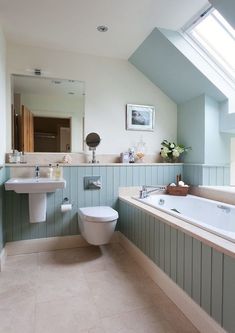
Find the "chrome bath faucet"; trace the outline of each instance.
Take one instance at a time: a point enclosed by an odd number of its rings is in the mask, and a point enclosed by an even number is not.
[[[158,186],[160,185],[155,186],[149,185],[150,186],[146,185],[145,186],[144,184],[139,192],[139,198],[142,199],[148,197],[150,193],[157,191],[163,191],[167,188],[164,186]],[[149,191],[148,188],[151,188]]]

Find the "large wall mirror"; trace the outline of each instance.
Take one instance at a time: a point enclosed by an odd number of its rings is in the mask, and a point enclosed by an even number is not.
[[[84,112],[85,84],[81,81],[18,75],[12,75],[12,148],[20,151],[29,152],[82,152],[84,139]]]

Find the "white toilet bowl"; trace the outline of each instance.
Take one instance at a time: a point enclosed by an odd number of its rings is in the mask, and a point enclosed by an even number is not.
[[[105,244],[109,242],[114,232],[118,217],[118,212],[110,207],[104,206],[97,206],[95,207],[86,207],[78,209],[78,217],[80,232],[87,242],[93,245],[101,245]]]

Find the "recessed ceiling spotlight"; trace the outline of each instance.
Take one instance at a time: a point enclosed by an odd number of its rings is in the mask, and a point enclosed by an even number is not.
[[[100,32],[107,32],[108,31],[108,27],[104,25],[101,25],[97,27],[97,30]]]

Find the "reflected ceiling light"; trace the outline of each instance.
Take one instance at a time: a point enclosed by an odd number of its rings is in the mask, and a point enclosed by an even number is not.
[[[52,80],[52,83],[57,84],[61,84],[61,81],[59,80]]]
[[[47,75],[51,75],[52,74],[48,71],[45,71],[38,67],[39,68],[30,68],[32,69],[28,68],[24,70],[28,73],[30,73],[30,75],[41,76]]]
[[[34,74],[38,76],[41,76],[42,72],[41,74],[41,69],[39,68],[35,68],[34,70]]]
[[[97,27],[97,30],[100,32],[107,32],[108,31],[108,27],[104,25],[101,25]]]

